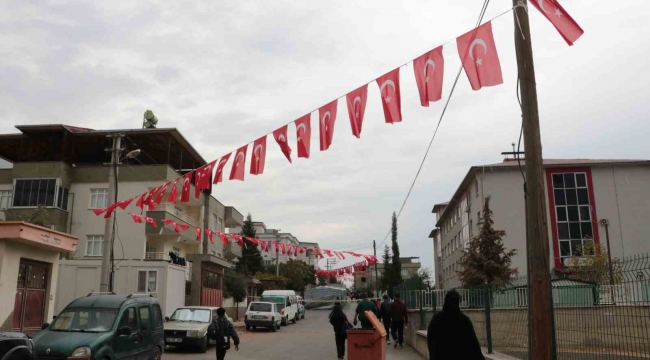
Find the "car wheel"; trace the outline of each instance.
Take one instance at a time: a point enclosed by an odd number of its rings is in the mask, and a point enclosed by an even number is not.
[[[162,353],[160,348],[156,346],[153,351],[150,359],[153,360],[161,360],[162,356]]]
[[[250,331],[251,329],[252,328],[248,325],[245,326],[247,327],[245,327],[247,331]]]
[[[279,330],[281,328],[281,324],[277,324],[277,329]]]
[[[292,322],[294,325],[297,321],[297,313],[292,320]]]
[[[281,322],[281,326],[287,326],[288,324],[288,319],[286,318],[282,318]]]
[[[202,353],[206,353],[207,351],[208,343],[209,341],[207,336],[206,336],[199,349],[199,352]]]

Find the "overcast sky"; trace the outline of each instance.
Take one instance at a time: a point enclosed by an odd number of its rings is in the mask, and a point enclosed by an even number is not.
[[[60,123],[99,129],[138,128],[147,107],[155,111],[161,127],[176,127],[207,160],[218,158],[374,79],[425,52],[472,29],[483,0],[337,1],[202,1],[180,2],[114,0],[109,2],[17,1],[0,3],[0,133],[16,132],[16,124]],[[312,159],[296,159],[289,165],[271,136],[267,141],[268,155],[263,176],[246,175],[246,182],[228,181],[215,187],[214,196],[274,228],[293,233],[302,241],[317,242],[324,248],[371,252],[372,239],[381,242],[389,229],[392,212],[399,209],[421,161],[460,64],[455,41],[444,46],[445,74],[443,100],[427,108],[420,107],[412,66],[400,68],[403,122],[392,126],[384,123],[378,88],[374,82],[369,85],[367,109],[360,140],[352,136],[344,100],[340,101],[332,146],[325,152],[318,151],[317,121],[312,121]],[[564,7],[586,32],[571,48],[534,7],[530,10],[544,156],[548,158],[647,158],[648,109],[648,63],[650,36],[646,15],[650,8],[645,0],[597,3],[592,0],[563,0]],[[470,166],[501,161],[501,151],[511,151],[511,143],[517,140],[521,120],[516,98],[516,67],[512,13],[492,22],[505,84],[473,92],[463,73],[423,170],[399,222],[399,240],[402,256],[418,256],[426,267],[433,266],[433,244],[427,236],[434,227],[433,204],[448,201]],[[511,1],[492,1],[484,18],[489,19],[510,8]],[[289,126],[289,139],[295,153],[295,127]]]

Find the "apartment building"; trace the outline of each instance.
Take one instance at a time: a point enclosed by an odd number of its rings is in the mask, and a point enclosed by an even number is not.
[[[375,266],[368,267],[363,271],[358,271],[353,273],[354,279],[354,287],[356,290],[369,289],[373,289],[377,283],[378,279],[382,279],[384,272],[384,265],[381,261],[377,263],[377,273],[379,277],[377,278],[375,274]],[[400,257],[401,267],[401,274],[403,280],[409,279],[417,275],[418,271],[422,267],[418,257]]]
[[[647,240],[650,225],[645,218],[650,209],[650,160],[544,159],[543,164],[545,169],[544,186],[548,222],[550,270],[561,271],[568,266],[567,259],[580,254],[578,250],[586,238],[592,238],[595,242],[608,246],[613,257],[625,257],[650,252],[650,244]],[[434,259],[436,263],[436,278],[443,289],[461,285],[456,274],[460,269],[459,261],[469,239],[478,234],[482,208],[485,200],[489,195],[495,228],[506,231],[504,242],[507,249],[518,249],[512,265],[518,269],[520,275],[526,275],[525,220],[525,210],[522,175],[516,159],[506,159],[499,163],[471,167],[449,202],[435,205],[432,212],[436,214],[436,233],[432,232],[434,243]],[[521,167],[525,167],[524,159]]]
[[[124,153],[136,149],[142,150],[137,159],[124,159],[118,170],[118,199],[123,200],[136,196],[207,163],[177,129],[147,129],[102,131],[58,125],[37,125],[33,126],[16,126],[21,133],[0,135],[0,157],[12,163],[12,169],[0,169],[0,203],[5,205],[0,215],[8,220],[20,220],[31,214],[38,205],[44,206],[48,214],[48,228],[70,234],[79,239],[77,249],[70,257],[59,262],[59,280],[55,300],[55,312],[59,311],[75,298],[98,291],[103,250],[105,218],[94,214],[91,210],[105,207],[108,202],[108,153],[104,150],[112,145],[108,134],[122,133]],[[193,230],[177,233],[169,225],[135,224],[126,212],[140,213],[134,202],[123,212],[117,212],[113,250],[115,259],[113,285],[116,293],[151,293],[159,298],[166,315],[170,315],[176,307],[187,305],[221,305],[224,268],[230,268],[241,254],[239,246],[225,246],[217,239],[211,244],[205,232],[199,242]],[[243,217],[234,207],[224,205],[210,195],[210,190],[200,192],[197,200],[192,186],[190,202],[176,203],[161,202],[155,209],[141,213],[157,220],[170,219],[177,223],[223,231],[228,227],[242,226]],[[170,262],[170,253],[187,261],[175,263]]]

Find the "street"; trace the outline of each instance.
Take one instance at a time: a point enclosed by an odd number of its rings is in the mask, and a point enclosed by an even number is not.
[[[329,310],[308,310],[305,319],[301,320],[296,324],[291,324],[274,333],[267,330],[247,331],[243,328],[238,330],[241,340],[239,352],[235,351],[233,346],[226,355],[226,359],[233,360],[256,360],[260,359],[275,360],[319,360],[336,359],[336,350],[332,328],[328,321]],[[206,354],[198,354],[187,349],[178,349],[168,348],[163,356],[165,360],[190,359],[194,360],[215,359],[215,349],[212,345]],[[406,346],[402,349],[396,349],[389,345],[387,349],[387,359],[394,360],[417,360],[421,359],[412,349]],[[346,310],[349,320],[353,319],[353,309],[351,305]]]

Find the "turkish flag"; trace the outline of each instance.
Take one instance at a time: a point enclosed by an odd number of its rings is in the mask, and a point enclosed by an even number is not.
[[[225,245],[229,245],[229,243],[230,243],[228,238],[227,235],[221,232],[217,232],[217,234],[222,241],[222,244]]]
[[[253,145],[253,149],[250,168],[250,173],[253,175],[257,175],[262,174],[264,170],[266,151],[266,140],[267,138],[266,135],[256,140]]]
[[[198,227],[195,227],[196,239],[196,241],[201,241],[201,239],[202,229]]]
[[[155,219],[148,217],[144,217],[145,221],[150,224],[151,224],[153,228],[157,228],[157,224]]]
[[[123,210],[125,210],[128,206],[134,199],[135,198],[131,198],[123,201],[119,201],[118,203],[118,207],[119,207]]]
[[[584,32],[583,30],[563,8],[557,0],[530,0],[531,3],[551,22],[567,43],[570,46],[581,37]]]
[[[220,158],[217,167],[214,178],[213,184],[218,184],[216,183],[222,182],[223,170],[230,156],[230,153]]]
[[[289,162],[292,163],[291,154],[292,150],[288,144],[287,132],[288,126],[286,125],[274,131],[273,135],[281,150]]]
[[[284,243],[280,243],[278,244],[282,253],[282,254],[286,254],[286,250],[285,245]]]
[[[310,158],[310,139],[311,135],[310,114],[308,114],[294,121],[296,128],[297,142],[298,158]]]
[[[183,183],[181,195],[181,202],[188,202],[190,198],[191,179],[192,179],[193,172],[189,172],[183,176]]]
[[[347,94],[346,97],[347,107],[353,135],[360,138],[366,105],[367,99],[367,84]]]
[[[163,185],[159,191],[157,193],[153,200],[154,204],[158,204],[161,202],[165,192],[171,183],[172,182],[167,182],[167,183]]]
[[[170,192],[170,194],[167,201],[173,203],[177,203],[177,184],[180,178],[177,178],[174,182],[174,183]]]
[[[179,224],[170,219],[163,219],[163,221],[166,225],[170,225],[173,226],[175,232],[178,234],[181,228],[184,231],[188,230],[190,226],[188,225],[183,224]]]
[[[420,97],[421,105],[425,107],[429,107],[429,102],[434,102],[440,100],[442,95],[442,91],[444,67],[444,59],[442,53],[442,46],[432,50],[417,58],[413,62],[413,67]]]
[[[132,218],[135,223],[141,223],[139,224],[143,223],[143,220],[141,216],[134,214],[130,214]]]
[[[398,68],[384,75],[377,79],[377,83],[380,89],[384,114],[386,123],[402,122],[401,107],[401,101],[399,81],[399,68]]]
[[[213,235],[214,233],[215,232],[209,229],[206,229],[206,232],[208,236],[210,243],[214,244]]]
[[[462,63],[473,90],[478,90],[485,86],[495,86],[503,83],[501,69],[492,31],[491,22],[489,22],[457,38],[457,46]]]
[[[96,215],[98,216],[105,212],[108,209],[104,208],[100,208],[102,209],[94,209],[92,210],[95,214]]]
[[[210,183],[212,172],[216,162],[215,160],[201,167],[195,171],[195,198],[199,198],[201,190],[207,189],[210,187]]]
[[[117,202],[112,204],[106,208],[106,212],[104,216],[104,218],[110,218],[115,210],[120,204],[120,202]]]
[[[334,130],[334,126],[336,118],[337,106],[338,99],[325,105],[319,109],[320,148],[321,152],[327,150],[331,144]]]
[[[239,180],[244,181],[244,177],[246,157],[247,150],[248,144],[241,147],[236,151],[236,155],[232,166],[229,180]]]

